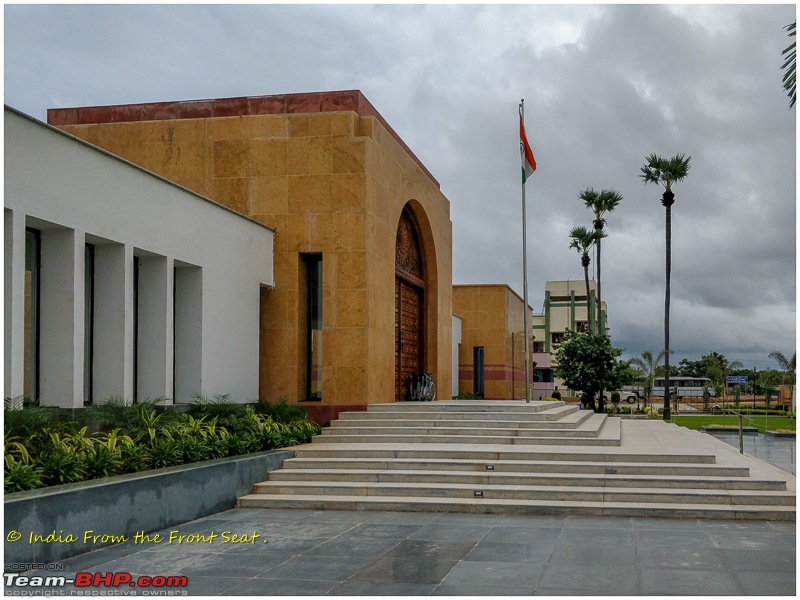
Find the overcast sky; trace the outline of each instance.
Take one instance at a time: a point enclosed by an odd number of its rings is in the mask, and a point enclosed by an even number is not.
[[[578,195],[586,187],[617,189],[625,199],[607,219],[608,238],[603,241],[602,281],[614,345],[633,355],[663,348],[665,219],[660,187],[644,185],[638,175],[646,155],[685,153],[693,158],[689,178],[674,187],[671,340],[675,362],[715,351],[759,369],[777,366],[766,356],[775,348],[790,356],[795,348],[796,171],[796,114],[782,88],[781,51],[791,42],[782,28],[795,20],[795,5],[672,6],[668,5],[533,5],[99,6],[5,5],[5,103],[45,121],[46,108],[216,98],[359,88],[439,181],[452,206],[454,283],[506,283],[522,294],[520,175],[517,106],[524,97],[528,136],[539,167],[527,184],[529,300],[536,311],[541,311],[545,280],[583,279],[578,253],[568,248],[570,228],[592,222]]]

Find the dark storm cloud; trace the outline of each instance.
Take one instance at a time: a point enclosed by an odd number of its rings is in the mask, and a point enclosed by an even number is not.
[[[672,344],[676,361],[712,351],[767,367],[769,350],[795,351],[795,115],[781,86],[781,51],[790,43],[782,27],[795,19],[793,5],[576,5],[534,5],[94,6],[5,6],[5,102],[42,119],[47,107],[202,98],[360,88],[440,182],[452,205],[455,283],[508,283],[521,293],[522,266],[517,103],[525,97],[527,129],[539,166],[528,187],[529,299],[540,308],[546,279],[583,279],[577,253],[568,249],[568,230],[591,219],[577,196],[586,187],[618,189],[625,200],[608,219],[608,237],[603,243],[603,292],[609,307],[613,341],[631,355],[663,346],[664,218],[660,188],[643,185],[638,171],[648,153],[692,155],[692,169],[687,180],[676,185],[673,212]]]

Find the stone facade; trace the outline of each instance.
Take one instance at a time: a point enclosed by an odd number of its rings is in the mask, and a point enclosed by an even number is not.
[[[461,320],[461,343],[459,349],[459,392],[463,394],[480,393],[476,386],[483,380],[483,397],[487,399],[525,399],[524,374],[524,325],[523,300],[508,285],[455,285],[453,289],[453,311]],[[483,362],[483,377],[479,375],[480,367],[475,348],[482,348]],[[529,322],[532,317],[532,312],[529,306]]]
[[[336,415],[340,408],[360,408],[368,403],[393,401],[398,346],[395,272],[397,232],[402,213],[411,214],[420,242],[423,278],[417,283],[422,299],[420,370],[432,371],[438,390],[451,389],[452,226],[449,203],[435,179],[359,91],[49,110],[49,123],[275,229],[275,288],[261,292],[260,398],[307,402],[310,378],[321,384],[321,398],[306,405],[312,415],[323,421]],[[321,258],[321,337],[309,337],[308,265]],[[225,244],[211,231],[197,231],[198,238],[212,244]],[[322,356],[318,370],[309,366],[310,345]]]

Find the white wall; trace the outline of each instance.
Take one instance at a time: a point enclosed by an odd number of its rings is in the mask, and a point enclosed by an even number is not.
[[[452,396],[454,397],[458,396],[459,392],[459,347],[461,343],[462,335],[462,319],[456,315],[452,315],[452,371],[453,375],[452,380]]]
[[[41,404],[80,407],[83,397],[84,243],[95,243],[94,378],[95,404],[112,395],[130,398],[135,380],[142,394],[172,396],[174,357],[179,365],[178,400],[187,400],[188,391],[205,394],[226,393],[239,400],[252,400],[258,396],[260,286],[273,286],[273,230],[31,118],[5,108],[5,370],[5,395],[22,394],[22,339],[25,226],[42,230]],[[133,259],[139,259],[139,328],[135,331]],[[133,372],[133,346],[138,331],[138,375]],[[176,267],[179,302],[173,306],[173,279]],[[177,335],[179,352],[173,357]],[[173,330],[173,308],[177,311]]]

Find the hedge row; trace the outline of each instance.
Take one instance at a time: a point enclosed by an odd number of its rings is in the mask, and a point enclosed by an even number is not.
[[[308,420],[302,408],[284,403],[244,405],[232,402],[223,396],[211,401],[193,403],[185,413],[170,407],[155,407],[156,401],[135,405],[113,400],[107,404],[83,409],[79,420],[68,419],[61,410],[35,407],[4,411],[4,491],[8,493],[231,456],[307,443],[321,428]]]

